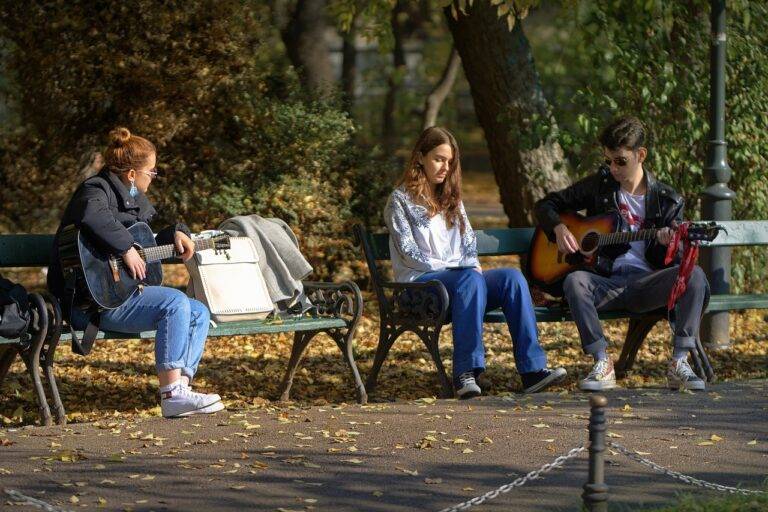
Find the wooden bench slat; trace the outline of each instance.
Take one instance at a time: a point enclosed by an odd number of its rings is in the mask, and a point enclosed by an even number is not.
[[[531,226],[524,228],[498,228],[482,230],[476,230],[478,254],[482,256],[521,254],[527,253],[534,230]],[[748,245],[768,245],[768,221],[721,221],[717,223],[724,226],[728,232],[721,232],[713,242],[704,245],[708,247],[724,247]],[[390,258],[390,254],[388,242],[388,233],[369,234],[369,241],[376,260],[386,260]]]
[[[726,232],[719,233],[716,239],[709,243],[703,243],[702,246],[715,247],[741,246],[748,245],[768,245],[768,221],[719,221],[718,224],[722,225],[726,228]]]
[[[285,332],[304,331],[346,327],[344,320],[339,318],[320,317],[316,318],[286,319],[281,323],[265,323],[261,321],[246,321],[219,323],[216,327],[209,330],[209,337],[260,334],[272,334]],[[97,339],[154,339],[157,331],[148,331],[131,334],[107,331],[98,333]],[[63,333],[60,341],[70,341],[71,333]]]
[[[747,309],[768,309],[768,294],[745,294],[741,295],[733,294],[712,295],[706,312],[716,312],[736,310]]]
[[[51,250],[54,238],[52,234],[8,234],[4,235],[0,235],[0,267],[43,267],[49,265]]]

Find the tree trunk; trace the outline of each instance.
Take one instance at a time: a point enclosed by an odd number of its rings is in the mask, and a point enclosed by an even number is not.
[[[448,7],[445,13],[470,86],[477,117],[484,131],[496,180],[500,190],[501,201],[511,226],[532,225],[532,204],[548,191],[563,188],[570,182],[566,171],[562,149],[554,137],[557,127],[543,92],[530,47],[519,20],[510,32],[506,19],[497,17],[497,9],[486,1],[479,1],[467,10],[467,15],[459,13],[458,18],[453,18]]]
[[[289,59],[298,72],[302,85],[310,94],[320,97],[325,96],[331,92],[333,83],[333,76],[329,49],[325,41],[325,33],[326,29],[325,12],[326,4],[325,0],[298,0],[295,8],[286,27],[281,31],[282,39],[286,47]]]
[[[400,14],[406,11],[403,0],[398,0],[391,13],[391,24],[394,41],[392,53],[393,57],[393,69],[387,80],[388,86],[384,106],[382,124],[383,124],[382,137],[385,150],[390,154],[397,148],[397,135],[395,123],[396,99],[406,71],[406,65],[404,47],[404,29],[403,22],[400,18]]]
[[[423,120],[422,127],[425,129],[435,125],[442,104],[450,92],[455,82],[461,62],[458,52],[454,46],[451,51],[448,61],[440,79],[427,97],[425,101]]]

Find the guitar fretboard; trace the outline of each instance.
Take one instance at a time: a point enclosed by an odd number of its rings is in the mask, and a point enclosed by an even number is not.
[[[643,241],[655,239],[658,229],[643,229],[635,232],[617,232],[599,235],[598,242],[598,246],[629,243],[636,241]]]
[[[147,262],[153,262],[173,257],[179,254],[174,244],[168,244],[166,245],[144,248],[138,251],[141,257]],[[215,239],[211,238],[194,240],[195,251],[198,251],[213,248],[215,247]]]

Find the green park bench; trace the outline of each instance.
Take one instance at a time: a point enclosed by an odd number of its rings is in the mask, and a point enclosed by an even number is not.
[[[311,340],[319,333],[326,333],[335,341],[352,372],[358,402],[364,405],[367,401],[367,395],[355,362],[353,338],[363,310],[363,301],[359,288],[354,282],[328,283],[304,281],[304,289],[317,311],[316,315],[284,318],[276,321],[262,320],[220,323],[209,330],[209,337],[215,337],[294,332],[294,339],[287,369],[280,387],[280,400],[288,400],[293,379],[303,353]],[[41,295],[33,294],[33,303],[41,312],[40,326],[29,341],[0,338],[0,387],[17,354],[21,355],[34,386],[40,410],[41,422],[46,425],[52,424],[51,414],[41,381],[40,368],[44,369],[52,397],[57,423],[64,423],[67,419],[56,385],[53,367],[55,350],[60,341],[69,341],[71,337],[66,326],[61,329],[61,314],[56,300],[49,293],[42,293],[46,300],[44,304]],[[0,268],[19,267],[48,267],[54,235],[30,234],[0,235]],[[132,339],[154,339],[155,331],[132,334],[113,332],[100,332],[97,339],[107,340]]]
[[[379,372],[393,344],[402,333],[409,331],[415,333],[424,343],[436,366],[444,397],[453,396],[453,385],[445,371],[438,349],[438,340],[441,329],[446,323],[449,307],[447,290],[438,280],[421,283],[398,283],[387,280],[377,262],[390,260],[389,235],[385,233],[370,234],[358,224],[354,229],[357,242],[361,244],[371,276],[372,286],[377,296],[381,321],[380,334],[373,365],[366,382],[366,389],[370,394],[374,391]],[[664,310],[639,315],[626,311],[611,311],[599,314],[603,320],[629,318],[629,325],[620,357],[615,367],[620,379],[633,365],[639,348],[655,324],[666,317]],[[527,255],[534,228],[501,228],[476,231],[479,256]],[[720,247],[768,245],[768,221],[730,221],[718,223],[727,228],[727,233],[721,233],[707,247]],[[753,309],[768,309],[768,294],[713,294],[706,311],[713,312]],[[552,307],[535,307],[537,322],[557,322],[573,320],[567,308],[557,305]],[[703,378],[710,381],[715,377],[700,341],[697,340],[697,349],[691,351],[694,369]],[[485,313],[484,323],[505,323],[501,309]]]

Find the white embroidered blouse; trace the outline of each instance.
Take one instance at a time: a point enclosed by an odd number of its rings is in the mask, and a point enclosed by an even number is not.
[[[447,227],[443,213],[430,218],[426,208],[414,202],[403,186],[392,191],[384,211],[384,219],[390,233],[389,244],[395,282],[410,282],[427,272],[441,270],[448,267],[479,266],[475,234],[470,225],[463,203],[460,206],[460,214],[464,220],[465,232],[461,234],[458,221],[451,229]]]

